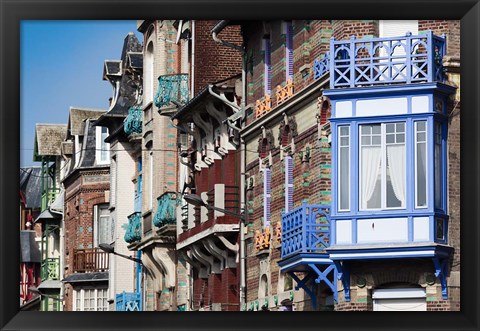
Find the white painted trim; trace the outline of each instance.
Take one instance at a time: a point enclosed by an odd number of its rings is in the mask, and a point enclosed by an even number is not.
[[[338,259],[352,258],[363,257],[365,258],[368,257],[372,258],[389,257],[404,256],[427,257],[431,257],[435,255],[435,250],[423,250],[421,251],[413,251],[391,252],[380,252],[358,253],[330,253],[329,257],[333,260]]]
[[[407,298],[426,298],[426,292],[425,288],[396,288],[394,289],[374,289],[372,292],[372,299],[387,299],[402,298],[400,299]]]
[[[313,263],[320,264],[330,264],[334,262],[331,259],[327,258],[302,258],[286,265],[281,267],[280,269],[281,271],[286,270],[294,266],[301,264]]]
[[[217,224],[212,227],[197,234],[179,243],[177,243],[176,248],[178,250],[183,248],[214,233],[231,232],[238,232],[239,230],[239,225],[237,224]]]

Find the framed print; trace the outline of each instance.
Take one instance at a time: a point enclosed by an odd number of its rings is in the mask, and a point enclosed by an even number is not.
[[[326,1],[114,2],[105,0],[89,2],[2,2],[1,187],[1,330],[46,329],[323,329],[478,330],[478,162],[479,56],[478,52],[480,7],[477,1],[371,2]],[[99,59],[92,56],[100,49],[114,52]],[[61,119],[50,116],[51,109],[61,107]],[[98,67],[94,78],[84,76],[91,66]],[[72,80],[83,81],[83,85],[70,84]],[[107,85],[111,92],[99,92]],[[66,98],[69,105],[56,102]]]

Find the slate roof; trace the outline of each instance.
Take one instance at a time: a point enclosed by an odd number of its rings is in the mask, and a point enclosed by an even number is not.
[[[70,107],[69,116],[68,127],[71,135],[83,135],[85,126],[85,120],[90,118],[92,119],[96,119],[106,112],[106,110],[95,109],[75,107]]]
[[[22,192],[26,203],[25,207],[33,209],[40,209],[41,205],[41,167],[24,167],[20,169],[20,189]]]
[[[109,273],[107,272],[93,272],[89,273],[76,273],[68,276],[61,281],[67,283],[85,282],[106,281],[108,281],[109,277]]]
[[[79,166],[81,168],[91,167],[95,166],[96,148],[96,128],[93,124],[91,119],[87,119],[85,123],[85,130],[82,149],[81,156],[81,162]]]
[[[127,66],[136,69],[143,69],[143,53],[139,52],[128,52],[127,55]]]
[[[21,251],[20,262],[26,262],[41,263],[41,255],[38,243],[35,241],[35,237],[36,233],[32,230],[21,230],[20,233],[20,241]]]
[[[36,156],[56,156],[61,155],[61,143],[65,140],[67,133],[67,124],[36,124],[35,140],[36,152]],[[34,161],[39,161],[38,159],[34,159]]]

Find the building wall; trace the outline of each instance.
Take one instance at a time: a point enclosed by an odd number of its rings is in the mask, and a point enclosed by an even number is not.
[[[93,233],[94,229],[93,210],[95,205],[104,203],[107,201],[105,192],[109,190],[109,169],[100,169],[82,170],[78,172],[64,182],[65,188],[65,208],[64,212],[65,236],[65,254],[64,278],[74,273],[74,249],[93,248]],[[69,284],[65,284],[65,310],[70,311],[73,309],[73,297],[72,286]]]
[[[238,50],[216,43],[213,39],[210,31],[219,20],[199,20],[195,22],[195,43],[194,86],[195,96],[201,90],[209,84],[226,79],[234,75],[241,73],[242,63],[241,54]],[[228,26],[217,36],[222,40],[241,46],[242,42],[239,26]]]

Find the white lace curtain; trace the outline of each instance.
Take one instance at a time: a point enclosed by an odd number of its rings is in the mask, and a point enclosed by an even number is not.
[[[363,146],[361,151],[362,155],[362,160],[361,175],[362,180],[361,185],[361,203],[362,209],[367,209],[367,203],[370,199],[375,191],[375,187],[380,170],[381,156],[381,146]]]

